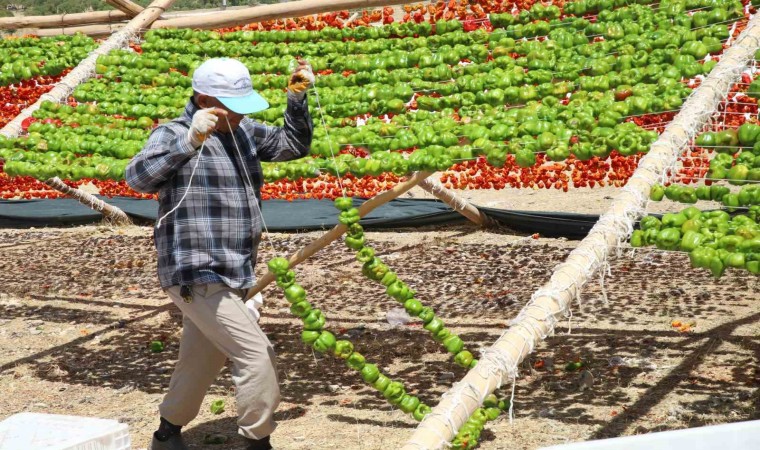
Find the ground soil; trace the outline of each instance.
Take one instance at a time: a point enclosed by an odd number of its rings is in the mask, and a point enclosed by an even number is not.
[[[487,425],[481,449],[533,449],[568,442],[756,419],[760,419],[760,318],[758,277],[733,270],[716,282],[705,271],[691,269],[685,255],[651,250],[628,251],[613,260],[603,288],[597,280],[588,284],[569,318],[523,364],[516,384],[513,423],[504,417]],[[129,424],[134,448],[146,448],[158,420],[157,409],[177,356],[181,318],[157,285],[151,228],[92,226],[62,229],[0,230],[1,272],[0,299],[0,419],[26,411],[114,418]],[[494,341],[577,242],[514,235],[507,230],[482,231],[466,226],[367,234],[386,262],[475,350]],[[273,442],[279,450],[337,447],[352,450],[397,449],[411,434],[415,422],[393,409],[339,360],[313,353],[300,342],[298,322],[291,317],[286,302],[276,287],[267,288],[261,326],[276,347],[283,398]],[[395,328],[387,323],[387,312],[399,306],[376,284],[362,277],[359,264],[342,244],[334,243],[298,268],[299,280],[328,318],[329,329],[350,336],[362,353],[431,405],[464,373],[415,321]],[[234,387],[226,368],[208,395],[198,417],[185,430],[192,449],[242,449],[235,431]],[[475,203],[505,208],[599,212],[608,206],[615,191],[561,193],[542,190],[475,194]],[[274,255],[294,252],[320,233],[277,234],[261,245],[260,262]],[[672,320],[695,323],[690,332],[680,333],[670,325]],[[211,401],[223,398],[226,411],[216,416],[209,411]],[[569,373],[564,365],[580,358],[588,369]],[[164,353],[151,353],[148,344],[155,339],[166,342]],[[227,442],[223,444],[203,444],[213,435]],[[500,393],[509,395],[509,384]]]

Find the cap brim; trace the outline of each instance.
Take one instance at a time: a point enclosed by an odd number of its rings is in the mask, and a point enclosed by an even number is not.
[[[254,91],[249,95],[241,97],[219,97],[218,100],[226,107],[230,110],[236,113],[246,115],[262,111],[269,108],[269,103],[261,95]]]

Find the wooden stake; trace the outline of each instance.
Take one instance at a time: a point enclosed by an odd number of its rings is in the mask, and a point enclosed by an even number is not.
[[[97,11],[93,12],[47,16],[36,16],[16,17],[0,18],[0,29],[42,28],[49,28],[54,27],[59,31],[63,28],[75,25],[112,23],[117,23],[129,19],[129,16],[120,11]]]
[[[58,177],[54,177],[45,181],[45,184],[63,193],[72,197],[84,205],[89,207],[102,213],[106,219],[117,225],[128,225],[132,223],[128,216],[120,209],[106,203],[92,195],[79,189],[73,188],[67,185]]]
[[[129,17],[132,18],[136,16],[145,9],[141,6],[136,4],[129,0],[106,0],[107,3],[125,14]]]
[[[453,209],[458,212],[477,225],[484,227],[489,225],[492,221],[486,215],[473,205],[466,200],[460,197],[451,190],[447,189],[437,180],[432,176],[420,182],[419,187],[430,193],[440,200],[447,204]]]
[[[377,195],[364,202],[358,209],[361,217],[365,216],[371,211],[408,191],[432,174],[429,172],[416,172],[410,176],[408,180],[398,184],[392,188]],[[343,224],[338,224],[319,238],[297,252],[288,259],[292,268],[307,259],[323,248],[342,236],[347,230],[347,226]],[[250,288],[244,299],[247,300],[253,297],[256,293],[260,292],[275,279],[273,274],[268,271],[257,281],[255,286]]]
[[[229,27],[268,20],[299,17],[328,12],[352,9],[370,9],[393,5],[412,3],[419,0],[333,0],[329,1],[319,0],[300,0],[285,3],[271,4],[217,13],[211,16],[197,17],[183,17],[157,21],[152,27],[157,28],[194,28],[211,29]]]
[[[626,232],[639,215],[631,213],[645,208],[650,189],[676,160],[689,140],[698,133],[709,118],[709,114],[694,114],[694,111],[715,111],[720,101],[717,93],[726,93],[752,58],[760,40],[760,15],[756,15],[734,44],[721,56],[720,61],[708,76],[686,101],[680,111],[644,157],[628,183],[597,223],[605,226],[595,227],[568,256],[566,263],[556,268],[548,283],[537,292],[535,299],[528,304],[509,328],[483,355],[476,366],[442,398],[429,417],[421,422],[402,450],[440,449],[454,438],[457,431],[480,405],[480,401],[503,382],[515,375],[517,366],[553,329],[554,324],[565,312],[582,287],[603,264],[609,251],[616,247],[619,235]]]

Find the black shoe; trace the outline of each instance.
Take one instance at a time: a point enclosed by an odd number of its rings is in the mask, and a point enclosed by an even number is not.
[[[272,450],[273,448],[270,443],[270,437],[268,436],[261,439],[256,439],[246,438],[248,445],[245,450]]]
[[[180,434],[176,434],[171,436],[165,441],[160,441],[154,434],[151,445],[150,450],[188,450],[188,448],[184,442]]]

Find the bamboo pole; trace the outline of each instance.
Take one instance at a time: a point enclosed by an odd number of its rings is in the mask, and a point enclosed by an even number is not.
[[[111,10],[113,11],[102,11],[59,15],[51,16],[34,16],[16,17],[0,18],[0,29],[41,28],[47,28],[54,27],[58,28],[69,27],[73,25],[110,23],[121,22],[130,18],[124,12]]]
[[[462,380],[455,384],[428,416],[421,422],[402,450],[438,449],[446,446],[454,437],[457,431],[481,404],[484,398],[505,382],[516,378],[518,364],[547,336],[553,332],[555,325],[585,283],[605,264],[609,254],[632,231],[634,222],[645,213],[648,196],[652,186],[664,177],[668,169],[674,166],[681,151],[707,122],[733,83],[738,79],[760,45],[760,15],[756,15],[739,37],[736,43],[728,49],[710,74],[685,102],[682,109],[640,162],[635,173],[588,235],[568,257],[566,262],[556,268],[549,282],[537,291],[502,336],[489,348],[484,351],[476,367],[470,370]]]
[[[144,9],[143,7],[129,0],[106,0],[107,3],[125,14],[130,18],[133,18],[143,11]]]
[[[179,28],[212,29],[242,25],[269,20],[305,16],[318,13],[348,9],[381,7],[391,5],[411,3],[416,0],[337,0],[333,2],[323,3],[319,0],[301,0],[287,3],[273,4],[224,11],[206,15],[189,15],[156,21],[151,28]],[[119,29],[120,24],[112,25],[96,25],[38,30],[36,34],[40,36],[70,35],[80,33],[95,37],[106,36]]]
[[[45,181],[45,184],[59,191],[72,197],[84,205],[89,207],[102,213],[106,219],[117,225],[128,225],[132,222],[127,215],[120,209],[108,204],[92,195],[79,189],[73,188],[67,185],[58,177],[54,177]]]
[[[332,0],[328,2],[321,0],[300,0],[285,3],[262,5],[248,8],[222,12],[213,15],[200,18],[192,17],[183,17],[157,21],[153,24],[153,28],[197,28],[210,29],[228,27],[269,20],[286,18],[301,17],[321,13],[351,9],[369,9],[399,4],[405,4],[412,3],[419,0]]]
[[[484,227],[489,225],[491,221],[488,217],[476,207],[450,190],[444,187],[439,181],[432,177],[430,177],[420,182],[419,187],[430,193],[440,200],[447,204],[453,209],[458,212],[477,225]]]
[[[429,172],[415,172],[405,181],[396,185],[392,188],[377,195],[364,202],[358,209],[361,217],[365,216],[370,212],[380,206],[387,203],[413,188],[432,174]],[[301,249],[289,258],[291,267],[295,266],[307,259],[332,242],[338,239],[341,235],[347,231],[347,226],[343,224],[338,224],[316,240]],[[273,274],[267,271],[247,293],[244,300],[248,300],[261,291],[275,279]]]
[[[103,25],[89,25],[69,27],[59,28],[51,28],[39,29],[34,32],[34,34],[40,37],[48,37],[62,35],[73,35],[79,33],[95,38],[99,38],[109,36],[121,30],[125,27],[125,22]]]

